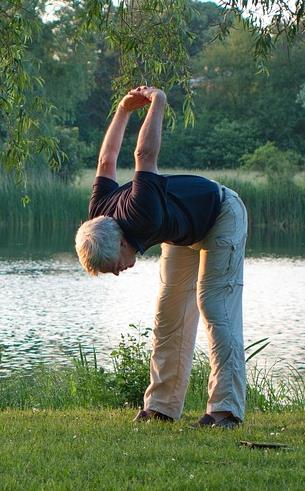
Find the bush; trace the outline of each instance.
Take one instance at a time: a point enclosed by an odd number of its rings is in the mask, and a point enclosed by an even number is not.
[[[304,164],[304,158],[296,152],[292,150],[283,151],[276,147],[276,145],[272,142],[268,142],[264,145],[259,147],[251,154],[245,154],[240,160],[241,164],[244,169],[257,171],[265,173],[269,181],[276,179],[280,179],[289,180],[301,169]]]

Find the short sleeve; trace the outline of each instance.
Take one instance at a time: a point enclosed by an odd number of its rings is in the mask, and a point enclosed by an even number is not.
[[[166,209],[167,177],[150,172],[144,171],[136,171],[132,183],[132,187],[129,205],[136,215],[136,217],[143,226],[149,226],[153,228],[157,228],[162,224],[164,217],[164,210]]]
[[[119,187],[118,183],[110,178],[104,177],[96,177],[93,186],[92,193],[89,204],[89,218],[91,219],[96,216],[96,211],[99,206],[104,199]]]
[[[167,177],[144,171],[137,171],[134,176],[128,197],[121,195],[114,217],[118,222],[124,232],[126,239],[142,253],[147,248],[145,244],[152,243],[158,243],[163,233],[164,224],[167,219]]]

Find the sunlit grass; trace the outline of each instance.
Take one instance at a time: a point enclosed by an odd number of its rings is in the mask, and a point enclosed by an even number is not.
[[[221,169],[215,170],[205,169],[207,170],[192,168],[193,169],[170,168],[160,168],[160,174],[187,174],[204,176],[210,179],[237,179],[243,181],[247,181],[259,183],[263,183],[266,182],[266,177],[260,173],[247,171],[247,174],[239,169]],[[82,173],[76,180],[76,185],[85,189],[90,189],[94,180],[96,171],[95,169],[86,169],[82,171]],[[119,168],[117,174],[117,179],[120,185],[121,185],[132,180],[134,173],[134,169],[130,168]]]
[[[184,174],[199,175],[211,179],[222,181],[236,181],[249,182],[253,184],[267,184],[267,179],[265,175],[261,173],[253,171],[238,169],[199,169],[194,168],[190,169],[172,168],[160,168],[160,174]],[[75,185],[85,189],[91,189],[95,177],[96,171],[95,169],[84,169],[79,177],[77,177]],[[119,168],[117,174],[117,178],[120,185],[121,185],[132,180],[134,173],[134,168]],[[293,181],[297,184],[304,186],[305,182],[305,172],[300,172],[295,177]]]
[[[0,380],[0,434],[1,456],[0,463],[1,489],[100,489],[127,490],[184,489],[275,490],[284,488],[294,490],[303,489],[304,479],[305,424],[304,411],[305,380],[302,374],[293,369],[276,377],[272,370],[266,371],[254,367],[249,372],[247,392],[248,401],[245,423],[235,430],[207,429],[193,430],[190,425],[203,414],[206,402],[209,368],[207,358],[203,353],[196,353],[183,416],[180,421],[172,424],[153,421],[148,424],[137,424],[132,421],[137,411],[138,394],[142,397],[147,381],[145,377],[149,370],[148,359],[143,340],[144,333],[138,338],[134,336],[122,341],[114,353],[114,372],[106,372],[98,366],[95,351],[88,355],[80,348],[80,356],[64,368],[38,366],[28,373],[16,372]],[[241,441],[267,442],[286,445],[289,450],[271,450],[250,449],[240,445]]]
[[[46,411],[34,409],[28,411],[5,411],[0,414],[0,434],[1,456],[0,463],[1,489],[18,491],[31,489],[58,490],[165,490],[254,490],[303,490],[305,479],[304,463],[305,441],[305,424],[304,413],[294,412],[262,414],[257,412],[250,412],[244,426],[232,431],[212,430],[191,430],[189,424],[198,418],[199,412],[188,412],[179,423],[172,424],[156,422],[138,425],[131,422],[135,412],[129,409],[119,410],[84,410]],[[282,443],[287,444],[291,450],[253,450],[240,446],[240,440]]]

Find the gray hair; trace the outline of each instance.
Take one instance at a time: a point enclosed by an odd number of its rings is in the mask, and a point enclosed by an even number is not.
[[[123,233],[117,222],[113,218],[105,216],[100,216],[85,222],[78,229],[75,240],[75,247],[81,264],[88,273],[95,276],[99,273],[102,265],[114,262],[119,258],[121,238],[123,237]]]

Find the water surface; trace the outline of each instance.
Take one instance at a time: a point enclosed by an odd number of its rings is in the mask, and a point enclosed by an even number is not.
[[[129,324],[135,324],[153,328],[155,302],[158,289],[158,258],[154,257],[138,260],[134,268],[123,273],[118,277],[106,275],[95,278],[87,276],[82,270],[73,252],[64,252],[66,245],[52,247],[50,241],[48,247],[42,244],[42,249],[29,248],[21,241],[16,245],[2,244],[0,251],[0,317],[1,321],[0,344],[3,348],[1,368],[2,374],[14,368],[28,368],[39,361],[50,363],[66,363],[70,356],[77,354],[79,342],[89,351],[96,347],[99,364],[107,366],[111,364],[109,354],[118,344],[121,333],[126,334],[131,331]],[[247,257],[245,267],[244,312],[246,344],[268,336],[271,344],[259,357],[259,363],[270,365],[281,358],[283,364],[289,363],[298,368],[304,367],[305,343],[305,309],[304,304],[305,282],[305,259],[301,257],[269,257],[260,252],[257,257]],[[203,326],[200,321],[196,346],[207,349]]]

